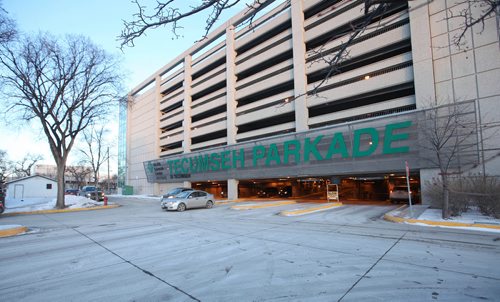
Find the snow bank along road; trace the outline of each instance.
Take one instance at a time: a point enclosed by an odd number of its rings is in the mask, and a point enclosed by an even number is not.
[[[181,213],[160,211],[159,201],[114,198],[122,207],[109,210],[7,217],[1,217],[2,224],[16,224],[29,226],[28,234],[0,239],[0,296],[3,301],[281,301],[440,301],[498,301],[500,294],[500,234],[396,224],[381,220],[382,215],[395,207],[388,206],[344,206],[306,216],[284,217],[275,214],[293,209],[295,205],[240,211],[232,210],[230,204],[216,206],[212,209],[189,210]]]

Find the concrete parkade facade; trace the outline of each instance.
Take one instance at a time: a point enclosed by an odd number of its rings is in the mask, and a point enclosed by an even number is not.
[[[277,2],[267,13],[253,21],[254,29],[239,25],[248,15],[243,11],[152,75],[130,93],[131,104],[126,110],[126,159],[121,168],[126,184],[133,186],[137,194],[160,194],[173,186],[190,186],[207,189],[229,199],[256,195],[261,189],[291,187],[293,197],[311,180],[322,185],[358,180],[386,187],[385,194],[404,174],[407,161],[416,186],[437,175],[435,167],[426,162],[419,140],[423,109],[430,99],[437,105],[446,105],[452,100],[462,103],[477,132],[470,138],[472,147],[461,158],[461,163],[477,167],[474,172],[496,175],[500,171],[497,159],[478,164],[499,148],[496,136],[488,142],[488,148],[478,143],[484,135],[484,125],[496,126],[499,118],[491,115],[500,99],[500,88],[490,80],[500,78],[500,67],[497,63],[485,64],[500,61],[496,17],[489,18],[482,33],[472,32],[469,50],[465,56],[447,43],[453,34],[447,21],[440,22],[450,9],[456,9],[450,1],[417,1],[392,3],[376,17],[376,21],[349,45],[349,55],[342,63],[340,69],[323,84],[317,95],[310,93],[328,74],[327,64],[321,61],[319,53],[335,52],[349,36],[348,26],[364,20],[364,1],[312,1]]]

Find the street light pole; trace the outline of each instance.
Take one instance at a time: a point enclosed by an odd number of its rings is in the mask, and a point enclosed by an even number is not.
[[[109,145],[107,148],[107,165],[108,171],[107,188],[108,194],[110,194],[110,165],[109,158],[110,160],[109,151]]]

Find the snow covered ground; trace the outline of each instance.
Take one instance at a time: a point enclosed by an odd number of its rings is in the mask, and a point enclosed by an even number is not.
[[[454,222],[468,224],[484,224],[496,226],[500,228],[500,219],[497,219],[481,214],[479,210],[475,208],[471,208],[460,216],[454,216],[448,219],[442,219],[441,209],[427,209],[416,219],[429,221],[442,222],[444,223],[449,222]],[[454,226],[438,225],[438,227],[445,227],[461,229],[466,229],[479,230],[493,232],[499,232],[500,234],[500,229],[486,228],[472,227],[468,226],[466,227]]]
[[[140,198],[141,200],[154,201],[160,201],[162,197],[161,196],[151,195],[108,195],[108,197],[127,198]]]
[[[440,227],[462,229],[478,230],[492,232],[500,232],[500,219],[496,219],[492,217],[483,215],[478,209],[473,207],[471,208],[460,216],[453,216],[448,219],[442,219],[442,214],[441,209],[434,209],[430,208],[426,205],[414,205],[413,210],[415,215],[411,215],[408,207],[401,207],[388,213],[390,216],[408,219],[412,218],[423,222],[404,221],[405,223],[428,226],[431,227]],[[481,225],[488,225],[492,227],[481,227],[471,226],[472,224]],[[434,224],[425,223],[425,221],[432,221]],[[463,226],[453,225],[455,224],[463,224]]]
[[[8,230],[16,228],[22,227],[22,225],[17,225],[17,224],[15,225],[0,225],[0,231],[4,230]]]
[[[23,201],[10,199],[7,198],[5,204],[5,213],[29,212],[31,211],[48,210],[55,209],[56,199],[48,198],[25,198]],[[65,195],[65,203],[68,208],[89,208],[103,205],[103,202],[97,202],[82,196]]]
[[[441,218],[441,209],[427,209],[420,215],[418,219],[422,220],[426,220],[448,222],[454,222],[484,224],[489,224],[500,225],[500,219],[496,219],[492,217],[482,215],[478,209],[470,209],[464,213],[460,216],[452,217],[446,220]]]
[[[499,228],[483,228],[437,225],[432,227],[440,227],[459,228],[472,229],[493,232],[500,232],[500,219],[495,218],[482,215],[477,209],[471,209],[462,215],[445,220],[441,218],[441,210],[427,208],[418,216],[417,220],[422,220],[440,222],[455,222],[469,224],[487,224],[497,226]],[[22,201],[7,199],[5,213],[13,213],[55,209],[56,199],[44,198],[27,198]],[[103,202],[98,202],[81,196],[65,195],[65,203],[67,207],[72,209],[81,208],[89,208],[103,205]],[[139,198],[142,200],[150,202],[159,202],[162,196],[140,195],[111,195],[111,197],[128,198]],[[404,217],[408,215],[408,209],[400,209],[390,212],[394,216]],[[107,204],[113,204],[111,201]],[[427,224],[425,226],[432,226]],[[411,218],[409,216],[405,218]]]

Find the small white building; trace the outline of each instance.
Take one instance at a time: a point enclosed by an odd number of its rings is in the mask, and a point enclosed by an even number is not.
[[[11,181],[6,183],[6,198],[10,200],[16,200],[20,201],[29,198],[57,198],[57,182],[50,178],[38,175],[37,175],[27,177]]]

